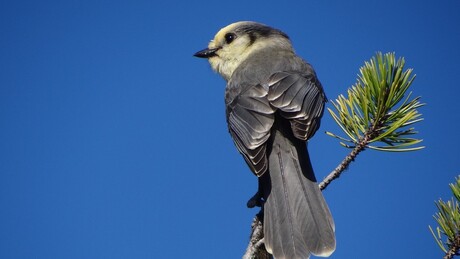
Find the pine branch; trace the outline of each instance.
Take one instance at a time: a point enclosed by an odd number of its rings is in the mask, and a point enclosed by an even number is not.
[[[405,59],[400,58],[396,61],[394,53],[378,54],[361,68],[357,83],[347,90],[347,97],[340,95],[335,101],[331,101],[334,109],[328,108],[329,113],[345,134],[346,138],[330,132],[325,133],[338,139],[343,147],[354,148],[363,144],[362,140],[366,140],[365,148],[383,151],[401,152],[418,150],[424,148],[423,146],[413,147],[423,141],[411,137],[417,133],[412,125],[423,120],[417,109],[425,104],[419,102],[420,96],[410,100],[411,94],[406,92],[415,78],[411,69],[404,70]]]
[[[436,227],[436,234],[430,225],[429,228],[436,242],[440,248],[445,254],[444,259],[450,259],[459,254],[460,250],[460,181],[460,177],[456,178],[456,182],[449,185],[453,194],[455,198],[445,202],[441,200],[435,203],[439,211],[433,216],[439,226]],[[444,237],[447,241],[442,241]]]
[[[263,243],[263,224],[260,219],[258,215],[256,215],[251,225],[251,232],[250,241],[245,253],[243,257],[243,259],[269,259],[273,257],[267,252]]]
[[[358,146],[357,144],[353,149],[336,168],[326,177],[325,178],[319,185],[320,190],[324,190],[330,183],[341,175],[341,173],[345,171],[351,163],[352,162],[354,161],[357,156],[361,151],[365,150],[366,146],[368,145],[371,134],[367,135],[367,133],[364,138],[358,142]]]
[[[453,256],[459,255],[460,245],[460,237],[458,236],[457,235],[455,243],[451,245],[451,247],[447,252],[443,259],[451,259],[455,257]]]

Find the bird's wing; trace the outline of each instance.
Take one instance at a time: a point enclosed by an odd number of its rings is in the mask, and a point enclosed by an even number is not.
[[[294,135],[298,138],[304,140],[310,139],[316,132],[320,125],[320,120],[324,111],[324,105],[327,100],[320,82],[313,73],[306,74],[302,74],[295,72],[278,72],[271,76],[268,83],[269,90],[267,98],[272,106],[280,110],[283,117],[290,120],[291,125]]]
[[[259,176],[263,174],[266,170],[268,165],[266,154],[266,145],[264,145],[270,136],[270,131],[274,121],[274,113],[275,109],[270,105],[267,99],[268,89],[260,84],[259,85],[247,87],[239,86],[243,89],[240,93],[227,103],[227,120],[230,133],[240,153],[242,153],[247,163],[255,174]]]

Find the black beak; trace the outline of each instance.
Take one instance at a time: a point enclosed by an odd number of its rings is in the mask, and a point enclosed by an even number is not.
[[[202,58],[210,58],[214,56],[217,56],[216,52],[220,49],[219,48],[215,48],[211,49],[207,48],[206,49],[199,51],[194,54],[195,57]]]

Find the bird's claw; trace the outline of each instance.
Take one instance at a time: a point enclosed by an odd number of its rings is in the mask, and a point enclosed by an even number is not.
[[[258,207],[262,207],[264,201],[262,197],[262,196],[258,190],[255,194],[248,200],[247,205],[248,208],[253,208],[257,206]]]

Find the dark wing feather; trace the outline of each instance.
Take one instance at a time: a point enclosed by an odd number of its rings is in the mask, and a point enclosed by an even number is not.
[[[250,87],[241,87],[245,89],[227,104],[227,120],[230,133],[240,153],[242,153],[247,163],[255,174],[259,176],[263,174],[267,169],[268,164],[266,154],[266,147],[265,143],[270,136],[270,131],[274,121],[274,109],[269,103],[267,99],[268,90],[261,85],[257,85]]]
[[[281,111],[281,115],[290,121],[293,132],[296,137],[303,140],[309,140],[315,133],[320,125],[320,120],[324,111],[324,105],[327,100],[320,82],[313,73],[305,75],[294,72],[279,72],[272,75],[269,80],[268,87],[269,85],[268,98],[270,104]]]

